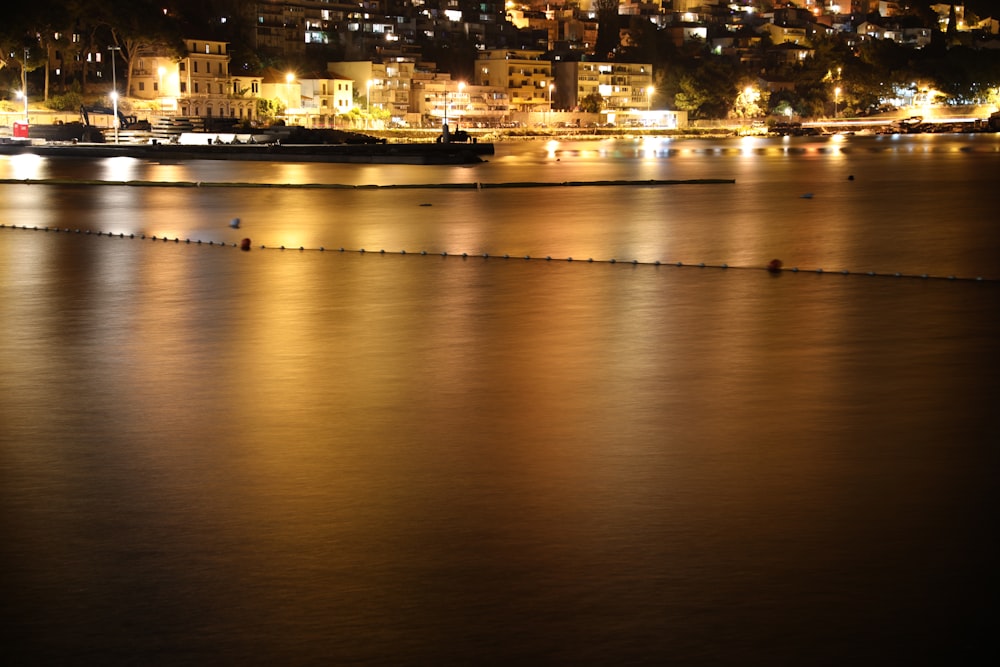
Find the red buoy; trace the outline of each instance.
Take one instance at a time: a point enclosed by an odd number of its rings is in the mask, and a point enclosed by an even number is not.
[[[773,259],[768,263],[767,270],[773,273],[781,271],[783,263],[780,259]]]
[[[241,249],[245,251],[249,251],[251,246],[251,240],[248,238],[244,238],[241,243]]]

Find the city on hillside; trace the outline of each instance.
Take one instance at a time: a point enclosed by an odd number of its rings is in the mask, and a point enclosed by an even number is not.
[[[967,0],[966,4],[883,0],[567,0],[563,1],[383,0],[344,1],[304,0],[36,0],[9,11],[0,30],[0,126],[82,115],[88,123],[125,129],[150,118],[184,119],[209,128],[255,127],[277,124],[357,129],[523,126],[640,126],[674,128],[715,121],[748,123],[897,116],[996,112],[1000,101],[1000,13],[995,0]]]

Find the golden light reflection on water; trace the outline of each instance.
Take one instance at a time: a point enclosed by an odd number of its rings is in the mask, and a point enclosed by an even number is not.
[[[569,664],[613,663],[624,655],[685,664],[719,648],[718,624],[742,629],[725,635],[737,663],[752,647],[804,656],[872,627],[867,614],[907,611],[894,639],[931,615],[935,625],[980,584],[993,562],[978,546],[995,491],[984,428],[988,421],[996,308],[988,285],[739,271],[452,257],[238,250],[0,229],[0,310],[6,331],[0,349],[0,429],[5,465],[3,496],[9,514],[5,558],[20,574],[8,589],[25,625],[60,642],[52,650],[68,656],[93,645],[95,623],[108,646],[132,645],[137,627],[173,648],[252,662],[262,654],[391,664],[402,650],[428,664],[447,654],[472,664],[498,626],[516,634],[516,647],[490,649],[512,664],[525,655],[567,655]],[[762,243],[703,216],[675,220],[673,234],[713,225],[711,239],[730,233],[736,245]],[[546,244],[574,234],[579,249],[599,226],[575,225],[536,230]],[[446,218],[409,203],[398,210],[429,216],[406,223],[427,228]],[[489,210],[498,200],[469,198],[448,211]],[[842,652],[872,651],[871,634]],[[533,204],[531,195],[509,201],[514,213]],[[817,204],[792,197],[786,212]],[[945,535],[953,548],[927,550]],[[932,574],[959,572],[939,586]],[[753,225],[749,213],[726,226]],[[766,238],[773,222],[752,227]]]
[[[119,181],[123,182],[135,179],[141,165],[141,160],[129,157],[114,157],[98,161],[98,168],[95,176],[97,180]]]
[[[41,156],[30,154],[11,155],[8,159],[10,166],[11,178],[22,180],[29,179],[38,179],[43,177],[46,162]]]

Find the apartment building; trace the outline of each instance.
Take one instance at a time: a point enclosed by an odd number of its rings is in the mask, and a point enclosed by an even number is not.
[[[160,110],[184,116],[217,117],[251,120],[256,119],[256,100],[260,92],[260,77],[240,77],[232,80],[229,75],[229,62],[228,43],[219,41],[184,39],[187,55],[177,60],[175,56],[151,52],[134,55],[130,93],[133,98],[155,101]]]
[[[331,73],[319,73],[298,77],[300,98],[296,109],[304,118],[303,125],[328,127],[336,125],[336,116],[348,113],[354,105],[354,82],[347,77]]]
[[[543,59],[544,51],[495,49],[481,52],[476,62],[475,85],[499,88],[507,90],[510,111],[527,112],[550,110],[553,102],[554,84],[552,76],[552,62]]]
[[[640,110],[652,108],[650,94],[653,83],[653,69],[651,64],[644,63],[594,62],[585,61],[581,62],[558,62],[554,64],[554,105],[557,109],[576,110],[584,99],[595,94],[600,94],[604,110]]]

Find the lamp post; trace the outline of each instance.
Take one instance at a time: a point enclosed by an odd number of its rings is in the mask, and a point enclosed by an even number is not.
[[[651,85],[646,88],[647,98],[647,111],[651,111],[651,103],[652,97],[655,91],[655,87]]]
[[[22,85],[21,90],[16,94],[19,98],[23,96],[24,104],[25,124],[29,123],[28,99],[27,88],[27,80],[26,76],[27,68],[27,64],[29,56],[29,48],[24,48],[24,59],[21,70],[21,81]]]
[[[115,143],[119,144],[119,128],[118,105],[118,94],[116,80],[116,75],[115,52],[120,51],[120,47],[116,46],[109,46],[108,49],[112,54],[113,89],[111,95],[113,106],[113,119]]]
[[[841,89],[839,86],[834,89],[835,97],[835,110],[834,117],[836,118],[838,117],[839,97],[841,93]]]
[[[460,110],[462,107],[462,102],[461,100],[464,93],[465,83],[460,81],[458,84],[458,93],[460,106]],[[460,115],[456,117],[456,130],[459,129]]]
[[[365,124],[366,130],[369,125],[371,104],[370,103],[370,96],[372,84],[372,80],[366,80],[366,113]]]

